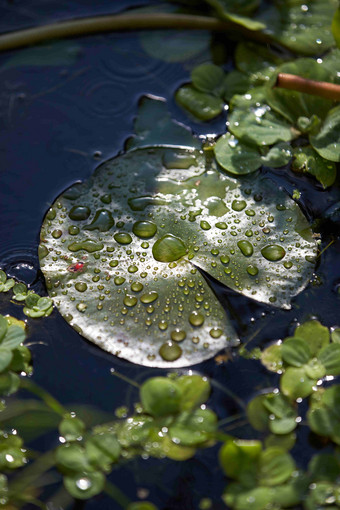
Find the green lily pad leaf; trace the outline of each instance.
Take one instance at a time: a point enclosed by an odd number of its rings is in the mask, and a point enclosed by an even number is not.
[[[336,482],[339,475],[340,469],[340,464],[338,460],[335,455],[329,454],[319,454],[313,456],[308,466],[308,470],[313,481],[323,481]]]
[[[311,145],[321,156],[327,160],[338,162],[340,161],[340,104],[334,108],[330,110],[320,130],[316,135],[312,135],[309,137]]]
[[[129,150],[139,147],[158,146],[158,145],[167,146],[187,147],[191,148],[193,147],[200,148],[199,140],[193,136],[190,129],[176,121],[172,120],[167,108],[166,102],[162,99],[151,96],[144,96],[140,102],[137,117],[134,124],[134,128],[136,135],[128,139],[125,146]]]
[[[338,505],[339,498],[337,492],[338,492],[332,483],[322,481],[314,484],[312,488],[308,493],[304,503],[304,507],[308,510],[316,510],[320,509],[325,510],[338,510],[339,506]],[[330,502],[334,502],[334,505],[328,503]]]
[[[252,83],[258,85],[265,84],[273,75],[277,66],[282,64],[282,58],[277,55],[265,46],[249,42],[241,42],[237,47],[235,53],[235,62],[237,69],[243,73],[243,75],[247,75]]]
[[[285,508],[298,507],[301,502],[304,498],[309,486],[310,482],[309,478],[305,475],[300,473],[294,473],[294,476],[286,483],[282,485],[276,486],[273,492],[273,497],[272,502],[280,508]]]
[[[213,438],[216,433],[217,427],[217,417],[215,413],[209,409],[201,409],[199,408],[192,412],[182,412],[169,427],[169,433],[172,441],[176,444],[192,447],[198,446]]]
[[[224,101],[220,98],[197,89],[190,85],[186,85],[178,89],[175,95],[175,99],[179,105],[190,113],[199,120],[206,121],[210,120],[221,114],[224,108]]]
[[[13,354],[11,349],[7,348],[4,348],[1,344],[0,349],[0,372],[3,372],[10,364],[12,360]]]
[[[213,7],[214,7],[219,17],[222,19],[228,20],[240,25],[250,30],[260,30],[265,28],[265,24],[251,17],[245,16],[246,13],[250,13],[261,3],[257,0],[249,1],[247,6],[228,0],[205,0]]]
[[[292,165],[292,170],[300,172],[306,172],[314,176],[323,186],[325,188],[334,184],[337,175],[336,166],[334,162],[326,160],[322,157],[310,146],[306,146],[302,147],[297,147],[293,149],[294,158]]]
[[[109,472],[111,464],[118,461],[121,449],[120,445],[115,435],[111,432],[103,432],[91,436],[85,443],[85,448],[86,456],[91,464],[98,469],[103,469],[107,464]]]
[[[262,351],[261,358],[261,362],[268,370],[279,373],[283,373],[283,362],[281,352],[282,345],[277,343],[271,345]]]
[[[192,83],[194,87],[198,90],[202,92],[206,92],[218,96],[220,96],[223,90],[225,74],[222,68],[213,64],[207,63],[209,64],[202,64],[198,66],[192,71],[191,76]]]
[[[6,335],[3,339],[0,345],[4,348],[13,350],[14,349],[20,345],[24,341],[26,337],[25,332],[20,326],[15,325],[11,325],[8,329]]]
[[[2,284],[6,282],[7,278],[7,277],[6,273],[2,270],[0,270],[0,283]]]
[[[68,444],[63,444],[57,448],[56,453],[56,462],[58,466],[58,469],[64,473],[77,472],[82,472],[88,470],[92,470],[90,466],[83,447],[79,445],[74,443]]]
[[[83,434],[85,430],[85,425],[81,420],[76,417],[72,416],[68,416],[61,421],[59,425],[59,431],[60,435],[66,439],[66,441],[75,441],[79,439]]]
[[[294,446],[296,442],[296,434],[295,432],[291,432],[287,434],[278,435],[276,434],[271,434],[266,437],[264,441],[264,444],[266,448],[273,447],[277,447],[285,451],[287,451],[291,450]]]
[[[264,431],[269,430],[274,434],[285,435],[290,433],[296,428],[297,424],[296,420],[297,414],[290,401],[280,393],[270,393],[257,396],[247,405],[247,414],[250,424],[257,430]]]
[[[332,342],[339,344],[340,344],[340,328],[336,328],[331,332],[331,336]]]
[[[229,102],[235,94],[245,94],[252,86],[249,77],[237,70],[233,70],[228,73],[227,74],[224,81],[224,92],[223,96],[226,101]]]
[[[231,133],[245,143],[258,146],[275,144],[277,142],[287,142],[296,137],[296,133],[289,123],[274,111],[273,112],[266,99],[266,89],[263,87],[258,87],[251,90],[243,96],[234,96],[230,104],[231,110],[229,117],[229,129]]]
[[[259,465],[258,480],[260,485],[264,485],[269,487],[279,485],[287,481],[290,477],[295,469],[295,464],[291,455],[279,448],[271,447],[262,452],[259,459]]]
[[[340,8],[339,6],[335,13],[332,22],[332,33],[334,37],[336,43],[339,49],[340,47]]]
[[[211,389],[209,381],[206,377],[202,377],[198,375],[192,375],[190,376],[182,376],[176,379],[176,385],[180,388],[181,392],[181,409],[184,411],[189,411],[203,404],[208,400],[210,393]]]
[[[4,316],[0,315],[0,343],[4,338],[8,329],[8,322],[6,318]]]
[[[336,0],[314,0],[313,2],[303,3],[299,1],[289,4],[285,3],[280,5],[280,7],[272,7],[267,9],[256,19],[268,25],[264,32],[281,44],[294,52],[306,55],[322,54],[334,45],[334,40],[331,31],[331,24],[334,13],[338,5]]]
[[[295,337],[305,340],[308,344],[312,355],[315,356],[321,348],[329,344],[330,338],[330,333],[327,327],[323,326],[319,321],[315,320],[311,320],[304,323],[300,325],[295,329],[294,334]]]
[[[2,70],[26,66],[40,66],[44,67],[57,66],[71,66],[79,59],[82,50],[81,47],[73,42],[67,41],[56,41],[46,44],[37,46],[32,48],[22,49],[13,56],[8,59],[0,68]]]
[[[181,389],[176,382],[164,377],[156,377],[147,380],[142,386],[140,392],[140,396],[143,407],[146,412],[154,416],[162,416],[176,413],[180,411],[181,395]]]
[[[232,479],[239,479],[246,470],[256,470],[256,465],[262,451],[262,446],[260,441],[254,440],[229,440],[224,443],[219,452],[219,461],[225,474]]]
[[[7,279],[4,283],[0,283],[0,292],[7,292],[12,288],[13,288],[15,284],[15,280],[13,279]]]
[[[204,52],[209,49],[211,34],[207,31],[196,31],[178,30],[174,31],[154,30],[144,31],[140,36],[141,44],[145,52],[153,58],[166,62],[184,62]]]
[[[288,309],[292,297],[303,289],[310,279],[314,267],[304,259],[317,253],[315,240],[305,241],[295,229],[296,224],[310,231],[308,224],[297,205],[283,191],[277,190],[273,204],[273,183],[263,177],[245,178],[240,181],[220,174],[213,159],[208,172],[204,153],[182,149],[155,148],[135,150],[106,162],[82,188],[77,187],[78,198],[70,199],[69,190],[58,198],[52,208],[55,214],[46,216],[41,233],[41,244],[49,252],[39,260],[45,275],[50,296],[65,318],[87,338],[113,354],[150,366],[186,366],[209,358],[237,337],[223,310],[197,268],[203,269],[220,282],[253,299]],[[101,197],[111,196],[110,210],[116,224],[106,232],[87,229],[98,209],[102,209]],[[63,232],[57,239],[52,232],[57,228]]]
[[[308,119],[314,114],[321,119],[325,118],[329,110],[332,106],[332,101],[313,95],[294,91],[290,91],[280,88],[268,88],[266,98],[270,107],[284,117],[291,123],[295,125],[300,117],[304,117]],[[276,72],[292,74],[305,78],[320,81],[329,81],[329,72],[313,59],[298,59],[292,62],[285,63],[278,68]]]
[[[288,367],[285,372],[281,377],[280,382],[280,386],[282,393],[291,399],[294,400],[298,398],[304,398],[311,394],[316,383],[316,381],[309,378],[303,368]]]
[[[340,446],[340,413],[339,409],[340,399],[340,385],[333,385],[333,386],[324,390],[318,390],[311,402],[307,415],[308,423],[313,432],[322,436],[328,437]]]
[[[8,373],[8,371],[0,375],[0,396],[8,396],[16,392],[18,389],[20,385],[20,379],[18,375],[10,371]]]
[[[0,440],[0,470],[9,470],[16,469],[23,466],[26,461],[25,454],[25,450],[23,450],[23,443],[22,439],[18,436],[10,434],[5,435],[1,431]]]
[[[74,498],[81,499],[89,499],[103,491],[105,484],[106,479],[105,476],[102,472],[98,471],[93,471],[91,472],[77,473],[65,476],[63,481],[66,489]]]
[[[214,150],[215,156],[218,162],[224,169],[233,174],[238,175],[244,175],[255,171],[262,166],[262,161],[261,156],[257,148],[242,142],[230,133],[226,133],[225,135],[221,136],[214,146]]]
[[[262,164],[270,167],[275,168],[281,167],[289,163],[289,162],[292,157],[293,153],[290,144],[282,142],[277,144],[270,148],[267,154],[261,157]]]
[[[320,360],[316,358],[313,358],[309,360],[309,361],[304,367],[305,372],[308,377],[316,381],[319,379],[323,378],[326,374],[326,369],[325,367]]]
[[[325,368],[327,375],[331,375],[335,376],[340,375],[340,344],[335,343],[331,343],[322,349],[321,350],[318,355],[318,360],[322,363]]]
[[[223,495],[223,500],[229,508],[240,510],[262,510],[266,508],[269,508],[273,500],[274,491],[266,487],[256,487],[252,489],[246,489],[242,485],[236,484],[229,484],[227,487]],[[237,488],[234,486],[237,485]]]
[[[300,367],[307,363],[311,356],[311,352],[308,345],[306,341],[295,336],[296,337],[290,337],[285,339],[282,345],[281,351],[282,357],[285,363],[294,367]]]
[[[173,442],[168,435],[162,438],[161,445],[161,450],[162,456],[166,455],[165,456],[173,460],[178,461],[184,461],[189,459],[193,457],[196,452],[196,448],[180,445]],[[159,438],[156,439],[159,441]]]

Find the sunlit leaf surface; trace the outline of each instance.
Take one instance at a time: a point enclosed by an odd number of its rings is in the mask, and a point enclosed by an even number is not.
[[[111,160],[100,166],[88,182],[75,185],[58,198],[46,216],[41,233],[40,258],[50,294],[63,316],[84,336],[108,351],[137,363],[152,366],[184,366],[194,364],[212,356],[237,337],[217,299],[197,268],[203,269],[220,282],[251,298],[280,307],[289,308],[291,298],[303,289],[311,276],[316,249],[308,224],[296,204],[281,191],[273,192],[273,183],[261,177],[235,180],[220,173],[212,160],[206,160],[203,151],[160,147],[135,150]]]

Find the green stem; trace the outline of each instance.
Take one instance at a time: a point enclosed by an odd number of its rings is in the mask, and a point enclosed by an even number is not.
[[[131,502],[131,501],[118,487],[107,480],[104,488],[104,492],[114,500],[124,509],[128,507]]]
[[[148,29],[172,29],[207,30],[228,32],[228,36],[232,35],[238,38],[242,35],[251,39],[267,43],[271,41],[270,37],[258,31],[249,30],[236,23],[229,21],[221,21],[214,17],[172,13],[126,13],[120,14],[89,17],[54,23],[47,25],[21,30],[6,33],[0,36],[0,51],[4,51],[16,48],[40,43],[48,40],[55,39],[66,38],[97,33],[115,31],[139,30]]]
[[[20,386],[24,389],[37,396],[52,410],[56,413],[64,417],[68,412],[56,399],[45,390],[28,378],[22,378],[20,382]]]
[[[43,454],[32,464],[22,470],[16,477],[11,480],[9,488],[10,495],[13,495],[14,498],[24,492],[27,487],[32,486],[35,480],[41,476],[55,465],[55,455],[54,451],[50,451],[44,454]]]

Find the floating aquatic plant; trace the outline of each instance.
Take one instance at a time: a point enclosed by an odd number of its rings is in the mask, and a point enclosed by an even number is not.
[[[274,202],[272,183],[262,177],[245,178],[241,181],[222,175],[213,159],[196,149],[156,147],[134,150],[111,160],[99,167],[91,179],[83,184],[76,184],[57,199],[47,214],[41,231],[40,264],[45,275],[50,295],[66,320],[87,338],[106,350],[137,363],[152,366],[185,366],[203,361],[237,339],[235,331],[200,270],[204,270],[215,279],[250,298],[284,308],[289,308],[291,298],[305,287],[312,273],[316,247],[307,222],[296,204],[282,191],[275,192]]]

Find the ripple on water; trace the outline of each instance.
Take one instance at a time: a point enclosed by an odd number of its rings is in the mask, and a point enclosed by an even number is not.
[[[38,275],[39,267],[39,263],[37,251],[32,249],[17,247],[19,248],[14,248],[5,252],[0,253],[0,266],[2,270],[4,270],[9,278],[14,278],[28,285],[31,285],[36,282]]]

